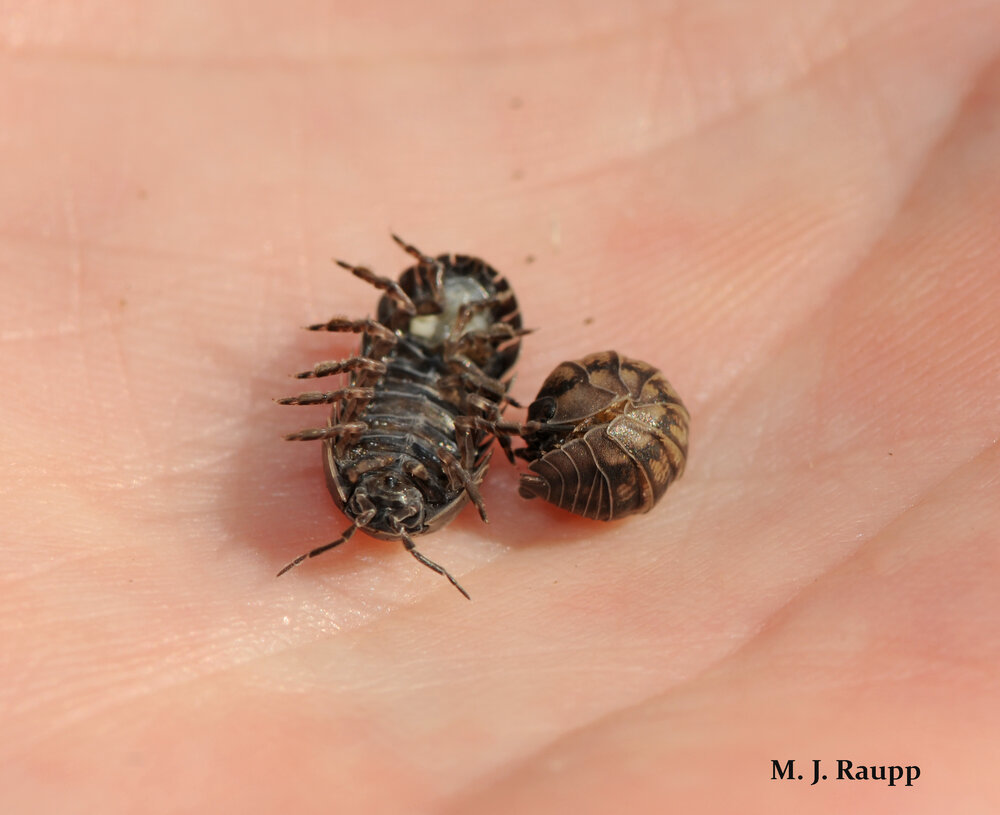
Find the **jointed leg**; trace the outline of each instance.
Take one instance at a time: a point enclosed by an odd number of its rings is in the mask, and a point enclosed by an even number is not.
[[[511,435],[518,435],[499,429],[512,427],[519,429],[518,425],[496,421],[492,421],[482,416],[464,416],[455,418],[456,432],[459,448],[464,451],[466,461],[475,456],[475,430],[495,436],[509,461],[513,464],[514,454],[510,441]],[[471,463],[467,467],[472,467]]]
[[[456,330],[457,339],[454,341],[460,346],[459,353],[463,345],[475,343],[488,343],[493,347],[497,347],[510,340],[516,339],[529,334],[534,333],[535,329],[525,328],[515,328],[505,323],[493,323],[489,328],[469,331],[459,335]]]
[[[470,498],[477,508],[483,521],[489,523],[484,503],[478,488],[471,475],[450,452],[442,448],[438,448],[438,456],[444,466],[445,470],[454,486],[464,488]]]
[[[416,550],[414,542],[406,533],[401,531],[400,533],[405,548],[422,564],[448,579],[451,583],[462,595],[471,600],[470,596],[466,591],[446,569],[430,560]]]
[[[306,326],[307,330],[316,331],[364,333],[371,338],[374,349],[373,356],[381,357],[387,353],[396,345],[398,338],[392,330],[375,320],[370,319],[352,320],[341,317],[335,317],[326,322]]]
[[[491,297],[467,302],[462,304],[459,309],[456,322],[456,334],[463,331],[472,317],[481,311],[506,308],[513,298],[513,293],[509,290]]]
[[[287,397],[275,400],[279,405],[304,405],[331,404],[347,400],[371,400],[374,396],[374,388],[350,387],[328,392],[306,392],[293,397]]]
[[[356,484],[362,475],[369,472],[389,467],[399,460],[398,455],[383,455],[379,456],[366,456],[357,461],[338,468],[345,478],[352,484]],[[373,518],[375,513],[374,505],[369,501]],[[406,467],[404,458],[404,472],[410,472]]]
[[[383,362],[366,357],[355,357],[344,360],[334,361],[325,361],[317,364],[311,370],[293,374],[296,379],[317,378],[343,373],[356,372],[380,376],[386,372],[386,366]]]
[[[407,242],[395,233],[390,233],[393,240],[408,254],[415,258],[420,265],[433,265],[437,263],[436,259],[423,253],[413,245]]]
[[[411,299],[395,280],[377,275],[368,268],[356,266],[340,260],[334,260],[338,265],[350,271],[356,276],[383,291],[396,302],[399,307],[407,314],[416,315],[416,308]]]
[[[402,459],[402,468],[405,473],[426,483],[431,482],[431,477],[430,473],[424,464],[414,458],[407,456]]]
[[[332,439],[349,441],[353,438],[358,438],[369,428],[364,422],[352,422],[321,428],[313,428],[286,435],[284,439],[290,441],[311,441]]]
[[[445,375],[440,380],[445,387],[457,388],[458,387],[467,392],[479,390],[491,395],[498,402],[505,398],[506,386],[502,381],[486,376],[479,367],[464,357],[451,357],[446,360],[456,372]]]
[[[285,566],[278,572],[276,576],[280,576],[307,559],[314,557],[350,540],[357,528],[357,523],[354,523],[345,530],[341,537],[332,542],[316,548],[299,556]]]
[[[408,254],[417,260],[419,269],[424,273],[424,281],[437,301],[443,286],[443,277],[444,269],[442,263],[435,258],[424,254],[418,249],[395,234],[391,233],[393,240]]]

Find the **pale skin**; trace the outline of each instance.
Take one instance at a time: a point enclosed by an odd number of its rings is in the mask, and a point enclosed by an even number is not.
[[[486,4],[152,4],[141,10],[110,2],[7,9],[1,21],[0,363],[4,385],[0,635],[0,810],[7,812],[295,812],[438,813],[894,811],[997,811],[1000,800],[993,763],[1000,716],[998,431],[1000,366],[1000,6],[992,2],[644,3],[622,12],[605,3]],[[528,327],[513,394],[526,402],[556,363],[610,347],[661,367],[692,413],[689,469],[651,514],[612,524],[590,523],[516,496],[516,473],[498,453],[482,490],[490,525],[470,507],[448,528],[416,544],[460,579],[472,602],[394,543],[362,535],[276,579],[278,568],[346,527],[324,486],[318,442],[282,442],[282,434],[322,425],[327,407],[275,405],[302,388],[288,374],[355,353],[357,336],[301,332],[311,322],[371,317],[378,292],[330,262],[332,256],[394,276],[410,261],[389,239],[390,228],[425,251],[480,254],[513,281]],[[834,781],[839,760],[922,767],[913,789]],[[805,781],[771,781],[772,759],[796,759]],[[831,781],[810,787],[812,758],[827,763]]]

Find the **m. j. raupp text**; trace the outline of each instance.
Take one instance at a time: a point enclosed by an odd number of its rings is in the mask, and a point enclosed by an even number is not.
[[[856,763],[846,759],[837,759],[832,778],[825,774],[821,759],[813,759],[808,770],[811,786],[821,781],[833,780],[844,781],[870,781],[883,782],[890,786],[901,785],[911,787],[920,776],[920,767],[916,765],[883,765]],[[796,772],[795,759],[788,759],[783,762],[778,759],[773,759],[771,780],[803,781],[806,776]]]

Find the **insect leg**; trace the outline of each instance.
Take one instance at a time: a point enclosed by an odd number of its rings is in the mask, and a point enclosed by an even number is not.
[[[479,367],[463,356],[457,356],[451,360],[453,368],[457,368],[459,372],[449,374],[441,377],[440,381],[443,386],[454,388],[458,386],[467,391],[482,391],[493,397],[493,402],[498,405],[508,404],[516,408],[520,408],[524,406],[507,393],[509,385],[501,380],[487,376]]]
[[[477,440],[473,431],[476,430],[475,417],[463,415],[454,418],[456,443],[461,455],[464,466],[469,469],[474,466],[477,448]]]
[[[471,600],[470,596],[466,591],[446,569],[427,558],[417,550],[413,541],[404,531],[400,530],[400,534],[405,548],[422,564],[448,579],[451,583],[462,595]]]
[[[443,288],[444,266],[440,261],[433,257],[424,254],[414,246],[408,243],[396,234],[390,233],[393,240],[408,254],[417,260],[419,269],[423,272],[424,282],[428,287],[435,302],[439,302],[439,294]]]
[[[463,487],[478,510],[483,521],[489,523],[484,503],[478,488],[471,475],[448,450],[438,447],[437,453],[449,477],[455,486]]]
[[[466,331],[468,324],[477,313],[490,310],[497,306],[504,306],[504,299],[495,297],[463,304],[458,312],[449,337],[445,344],[445,355],[458,354],[468,354],[476,350],[497,349],[506,344],[527,334],[533,333],[534,329],[516,328],[504,322],[494,320],[488,328]]]
[[[481,411],[483,417],[477,422],[477,427],[485,430],[496,437],[509,461],[513,463],[513,453],[510,441],[511,435],[522,435],[522,426],[503,421],[500,400],[492,400],[475,393],[468,395],[467,402],[470,406]],[[521,407],[518,403],[503,394],[500,399],[517,407]],[[495,380],[491,380],[499,385],[504,384]]]
[[[294,374],[295,378],[299,379],[323,377],[342,373],[355,372],[380,376],[386,372],[386,366],[383,362],[366,357],[355,357],[344,360],[320,362],[310,370]]]
[[[486,329],[466,332],[459,337],[457,341],[460,345],[464,343],[483,342],[498,346],[506,342],[535,332],[536,329],[526,328],[515,328],[507,324],[497,322]]]
[[[348,527],[338,539],[332,542],[316,548],[299,556],[285,566],[278,572],[276,576],[280,576],[307,559],[314,557],[350,540],[357,528],[357,523],[354,523]]]
[[[366,267],[356,266],[341,260],[334,260],[338,265],[350,271],[357,277],[383,291],[396,302],[399,307],[407,314],[416,315],[416,308],[410,297],[401,287],[397,281],[376,274]]]
[[[364,333],[374,341],[382,350],[379,355],[386,353],[396,345],[398,337],[392,330],[376,320],[369,319],[353,320],[342,317],[334,317],[326,322],[313,324],[306,326],[306,330],[313,331]]]
[[[444,360],[452,372],[448,378],[441,378],[446,382],[458,381],[466,390],[480,390],[495,397],[494,401],[498,403],[506,403],[519,408],[523,406],[516,400],[507,394],[509,384],[499,379],[488,376],[477,364],[466,355],[461,353],[445,353]]]
[[[287,397],[275,400],[277,404],[286,405],[304,405],[331,404],[347,400],[371,400],[374,396],[374,388],[350,387],[328,392],[306,392],[293,397]]]
[[[352,422],[320,428],[307,429],[284,436],[285,441],[311,441],[329,439],[348,440],[359,437],[369,428],[364,422]]]
[[[431,483],[431,475],[425,465],[417,460],[408,456],[404,456],[401,461],[403,472],[426,483]]]
[[[497,308],[504,308],[511,304],[514,297],[512,291],[508,290],[491,297],[475,300],[461,304],[459,309],[455,326],[457,333],[461,332],[476,313]]]
[[[436,259],[423,253],[417,248],[403,239],[395,233],[390,233],[392,238],[405,252],[413,257],[422,265],[433,265],[437,263]]]
[[[499,402],[505,398],[507,387],[505,383],[497,379],[489,377],[477,367],[465,369],[456,375],[468,391],[479,390],[491,395],[495,403]]]
[[[467,468],[469,460],[475,456],[475,447],[473,430],[478,430],[496,437],[509,461],[513,463],[513,452],[510,442],[510,433],[503,432],[498,430],[499,421],[493,421],[482,416],[461,416],[455,418],[456,434],[460,449],[465,453]]]
[[[467,389],[479,388],[488,392],[496,392],[498,397],[503,395],[498,390],[506,391],[506,386],[501,382],[486,375],[480,366],[467,356],[446,346],[443,360],[452,372]]]
[[[338,465],[339,470],[349,483],[356,484],[361,476],[371,471],[386,468],[399,461],[399,457],[395,455],[383,455],[381,456],[368,456],[349,464]],[[408,460],[403,457],[403,468],[405,473],[412,474],[406,465]],[[430,477],[424,472],[424,481]],[[376,511],[372,509],[372,517]]]
[[[546,501],[551,493],[551,489],[547,481],[540,476],[533,474],[527,474],[523,473],[520,475],[519,488],[519,494],[522,498],[529,499],[541,497]]]

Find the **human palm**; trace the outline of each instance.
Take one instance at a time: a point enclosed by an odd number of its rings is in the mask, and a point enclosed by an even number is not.
[[[988,772],[1000,720],[996,526],[1000,263],[1000,8],[995,4],[647,4],[622,13],[603,3],[506,6],[248,7],[221,1],[127,12],[123,6],[26,7],[0,23],[4,44],[2,168],[3,366],[6,385],[3,590],[0,604],[3,811],[491,812],[732,811],[995,811],[1000,799]],[[296,327],[336,315],[370,315],[377,293],[328,262],[333,255],[395,276],[407,261],[387,237],[391,227],[425,251],[480,254],[513,282],[528,326],[513,395],[527,401],[555,363],[609,347],[660,366],[690,407],[692,448],[686,473],[651,515],[593,524],[516,496],[516,472],[498,455],[482,489],[492,522],[484,527],[472,508],[419,546],[468,588],[471,603],[392,543],[362,536],[276,580],[283,562],[338,535],[347,523],[328,498],[316,445],[282,443],[282,433],[324,423],[324,409],[274,405],[298,388],[285,374],[352,353],[351,338],[300,332]],[[921,766],[914,789],[842,781],[809,787],[812,760]],[[792,758],[805,781],[772,781],[772,761]]]

